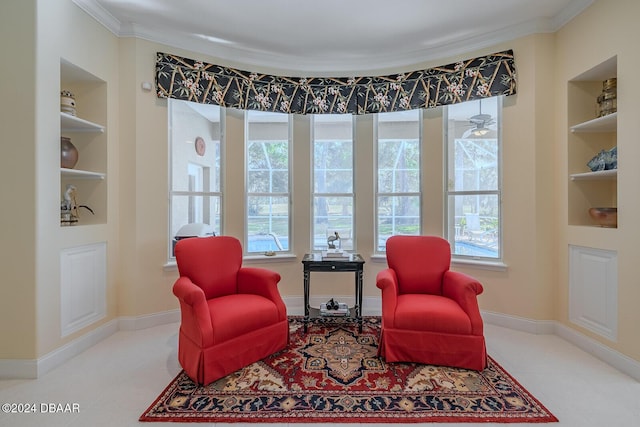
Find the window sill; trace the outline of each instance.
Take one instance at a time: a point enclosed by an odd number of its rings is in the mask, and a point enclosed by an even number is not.
[[[507,264],[500,261],[493,261],[474,259],[452,258],[451,262],[452,266],[461,267],[471,267],[479,269],[497,271],[506,271],[508,268]]]
[[[297,256],[295,254],[287,253],[284,253],[271,256],[261,254],[251,255],[247,255],[243,256],[243,263],[252,264],[258,263],[262,263],[281,262],[296,260]]]
[[[375,263],[386,263],[387,259],[385,254],[381,254],[377,253],[378,254],[374,254],[370,255],[370,260]]]
[[[452,258],[451,262],[452,266],[463,267],[471,267],[486,270],[501,271],[505,271],[509,268],[505,263],[498,261],[493,261],[474,259],[470,259]],[[382,254],[374,254],[370,256],[371,261],[377,263],[386,263],[386,255]]]
[[[277,254],[273,256],[259,255],[247,255],[243,256],[243,264],[269,263],[274,262],[283,262],[295,260],[297,259],[297,256],[293,254]],[[177,264],[175,260],[167,261],[163,266],[164,271],[177,271]]]

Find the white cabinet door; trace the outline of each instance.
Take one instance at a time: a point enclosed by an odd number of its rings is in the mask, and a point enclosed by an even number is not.
[[[60,253],[61,289],[61,333],[63,337],[81,329],[105,317],[106,313],[106,242],[99,243],[64,249]]]
[[[618,284],[617,273],[617,252],[614,251],[569,245],[570,254],[569,277],[569,321],[613,341],[617,340],[617,320],[618,316],[617,293]]]

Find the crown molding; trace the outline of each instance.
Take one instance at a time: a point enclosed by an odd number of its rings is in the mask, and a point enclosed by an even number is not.
[[[94,0],[72,0],[73,3],[105,27],[115,35],[120,37],[121,27],[121,22]]]
[[[554,17],[530,20],[494,31],[459,39],[449,43],[428,45],[421,49],[405,52],[394,52],[382,55],[378,54],[373,62],[370,55],[347,57],[304,57],[271,52],[220,43],[212,43],[194,36],[171,31],[165,28],[160,31],[120,22],[94,0],[71,0],[79,7],[118,37],[133,37],[200,54],[226,61],[223,65],[259,71],[264,70],[281,70],[290,76],[334,76],[339,73],[345,76],[352,75],[365,75],[369,73],[390,73],[407,71],[416,64],[426,63],[440,59],[460,56],[533,34],[555,32],[592,4],[596,0],[572,0],[563,11]]]

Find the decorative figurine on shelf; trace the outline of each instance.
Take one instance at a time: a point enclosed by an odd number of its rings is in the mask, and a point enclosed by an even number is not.
[[[336,242],[340,240],[340,237],[337,231],[335,231],[333,236],[329,236],[327,239],[328,247],[330,249],[336,249]]]
[[[94,211],[86,205],[78,205],[76,200],[77,188],[71,184],[67,184],[60,209],[61,215],[61,225],[74,225],[78,223],[79,217],[78,208],[85,208],[94,215]]]
[[[60,94],[60,108],[61,112],[76,116],[76,103],[74,95],[71,91],[67,90],[62,90]]]

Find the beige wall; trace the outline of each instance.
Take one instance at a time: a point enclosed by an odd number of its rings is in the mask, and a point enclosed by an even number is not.
[[[110,238],[107,292],[107,317],[99,323],[62,339],[60,309],[60,250],[73,240],[81,244],[85,238],[73,233],[62,234],[59,223],[60,188],[59,156],[60,132],[59,104],[60,100],[60,60],[65,58],[109,83],[107,106],[109,117],[115,117],[117,98],[114,91],[117,86],[117,38],[97,24],[68,0],[10,0],[1,4],[2,57],[11,59],[13,66],[3,68],[2,91],[17,102],[4,103],[2,112],[3,148],[9,147],[8,141],[18,142],[8,156],[2,156],[2,196],[15,209],[3,209],[4,230],[2,250],[3,292],[0,313],[0,359],[34,360],[116,316],[114,277],[118,267],[116,263],[117,240]],[[110,224],[97,231],[103,241],[117,228],[117,216],[109,211]],[[116,152],[117,121],[109,122],[109,154]],[[110,210],[118,206],[117,195],[112,192]],[[113,174],[110,182],[117,182],[117,174]]]
[[[19,161],[9,161],[2,155],[2,194],[14,194],[21,207],[20,216],[3,209],[4,223],[11,223],[2,251],[4,295],[0,308],[0,359],[34,359],[118,316],[139,317],[176,309],[179,305],[170,290],[178,272],[164,267],[166,260],[168,214],[167,203],[168,163],[166,101],[157,99],[154,92],[143,92],[139,83],[154,80],[155,53],[162,51],[240,68],[245,66],[133,38],[118,39],[78,9],[70,0],[11,0],[2,4],[0,32],[20,35],[21,49],[3,38],[1,50],[25,65],[25,70],[6,70],[15,81],[27,78],[37,85],[8,86],[3,75],[3,93],[9,93],[18,102],[3,108],[3,139],[27,142],[10,148]],[[635,44],[638,28],[633,19],[640,11],[635,0],[599,1],[557,33],[530,36],[457,57],[416,64],[403,70],[373,70],[380,73],[416,69],[510,48],[515,52],[518,75],[518,95],[505,99],[503,138],[503,202],[505,271],[465,266],[456,267],[477,277],[486,288],[479,301],[483,310],[534,320],[558,320],[575,329],[567,322],[566,131],[566,80],[605,58],[617,53],[619,88],[626,88],[619,98],[619,136],[621,152],[619,194],[620,215],[619,240],[620,317],[618,342],[603,343],[639,361],[640,347],[634,330],[640,319],[634,304],[640,299],[634,268],[635,242],[640,241],[640,230],[633,219],[640,215],[640,203],[634,195],[640,181],[639,168],[624,167],[640,157],[640,144],[633,144],[640,88],[628,84],[640,65]],[[108,82],[109,223],[104,232],[109,242],[108,315],[105,320],[61,340],[59,304],[59,253],[57,212],[59,201],[57,159],[59,130],[57,86],[53,91],[47,84],[59,80],[59,57],[66,58]],[[302,267],[299,259],[309,246],[310,206],[308,163],[299,160],[309,158],[309,125],[305,117],[294,117],[294,195],[295,199],[294,234],[295,259],[251,264],[279,270],[283,278],[280,291],[287,297],[302,296]],[[424,233],[442,234],[442,110],[437,109],[424,112]],[[243,172],[237,161],[242,158],[244,129],[241,112],[229,111],[226,120],[227,132],[224,209],[225,234],[242,237],[243,187]],[[373,138],[373,117],[365,115],[357,120],[357,206],[373,207],[373,158],[366,146]],[[378,297],[374,276],[386,263],[371,261],[374,219],[368,209],[357,210],[358,248],[366,258],[364,296]],[[324,292],[348,293],[340,289],[353,278],[344,275]],[[264,69],[256,71],[290,74],[287,70]],[[19,181],[20,193],[6,186]]]
[[[0,103],[0,126],[3,153],[0,157],[0,190],[4,207],[0,211],[3,227],[2,245],[0,245],[0,269],[2,276],[0,283],[1,294],[0,303],[0,358],[13,359],[36,357],[36,315],[34,302],[36,293],[36,214],[35,203],[36,185],[35,140],[37,135],[35,121],[36,86],[32,84],[35,80],[36,56],[35,52],[36,38],[35,2],[13,0],[2,4],[0,15],[0,51],[3,57],[3,68],[0,80],[0,91],[8,102]],[[22,43],[15,43],[18,38]]]
[[[640,299],[640,282],[637,271],[640,230],[637,219],[640,215],[640,198],[637,191],[640,186],[640,169],[636,164],[640,156],[640,146],[637,135],[637,119],[640,115],[640,87],[635,82],[640,63],[638,44],[640,33],[637,18],[640,14],[640,3],[634,0],[602,1],[596,2],[557,33],[557,50],[554,59],[556,64],[555,89],[556,126],[554,135],[557,142],[554,156],[557,160],[558,182],[557,200],[559,233],[556,242],[558,256],[557,289],[555,293],[556,307],[556,320],[636,360],[640,360],[640,344],[637,327],[640,323],[640,311],[637,306]],[[618,101],[618,136],[617,141],[619,153],[618,188],[618,228],[614,230],[602,230],[591,227],[567,226],[567,162],[567,127],[576,123],[567,123],[567,81],[617,54]],[[618,339],[613,342],[571,324],[568,319],[568,244],[616,250],[618,255]]]

